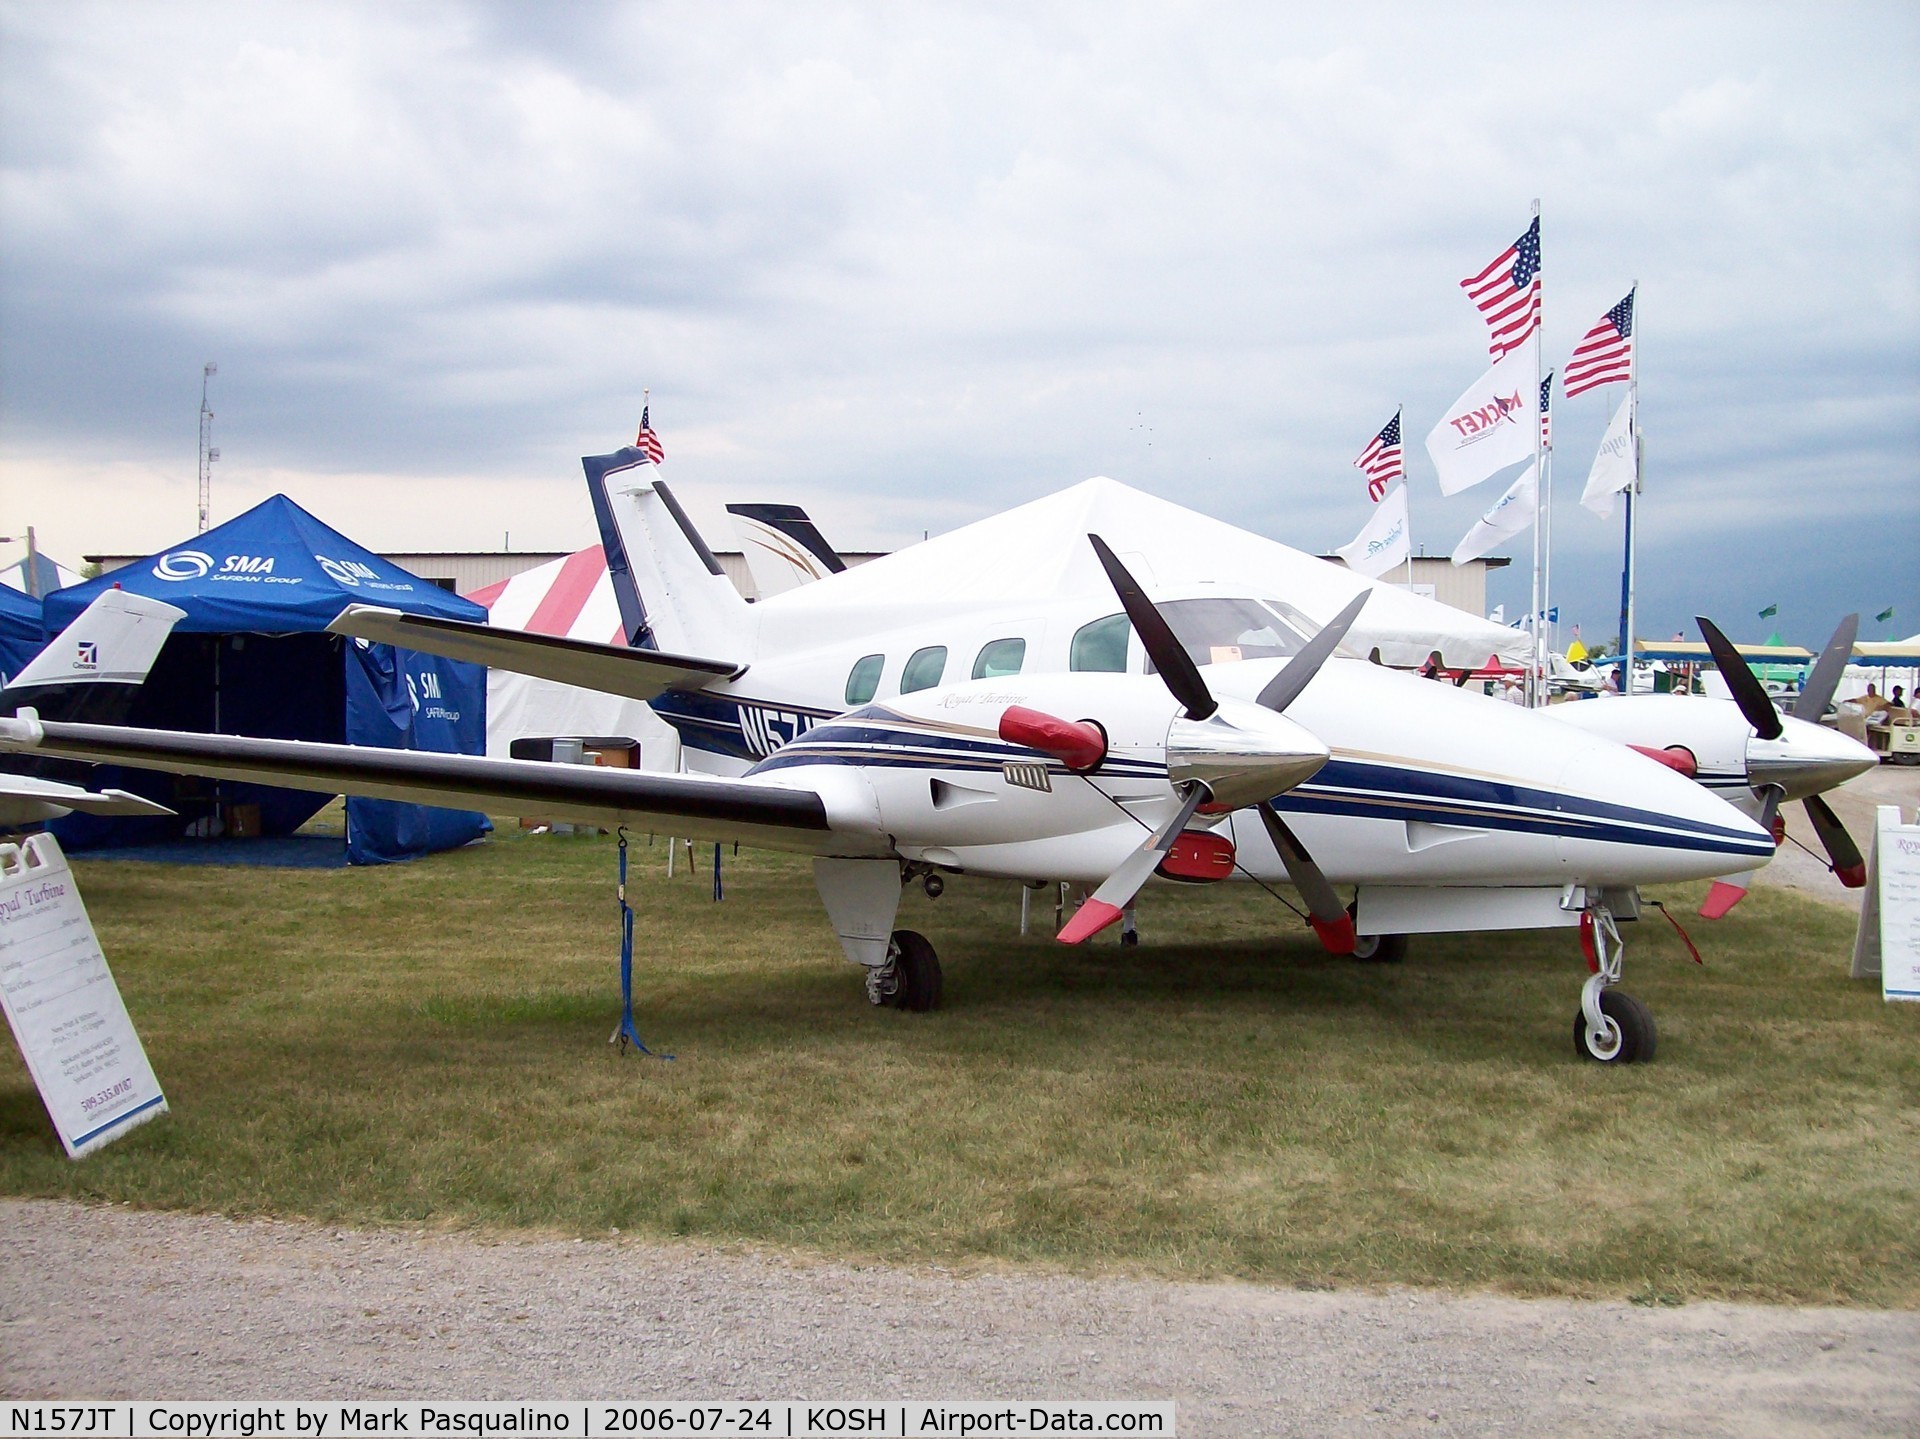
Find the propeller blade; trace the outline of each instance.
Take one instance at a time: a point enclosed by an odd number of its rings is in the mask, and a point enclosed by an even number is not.
[[[1865,884],[1865,863],[1860,851],[1831,807],[1817,794],[1803,801],[1814,828],[1829,856],[1834,873],[1847,888],[1862,888]]]
[[[1711,920],[1721,919],[1746,896],[1754,871],[1747,872],[1714,880],[1709,891],[1698,912],[1700,917]]]
[[[1722,918],[1746,896],[1754,871],[1747,871],[1714,880],[1698,913],[1704,918],[1714,920]],[[1736,807],[1752,814],[1756,822],[1774,836],[1778,845],[1777,810],[1784,793],[1780,786],[1769,784],[1752,791],[1753,804],[1735,801]]]
[[[1073,915],[1056,937],[1061,942],[1075,945],[1120,919],[1124,910],[1163,859],[1206,796],[1205,787],[1196,784],[1189,787],[1181,807],[1171,819],[1154,833],[1110,875]]]
[[[1311,925],[1327,950],[1335,954],[1351,954],[1355,947],[1355,935],[1352,918],[1340,902],[1332,886],[1304,846],[1269,804],[1261,804],[1257,810],[1293,884],[1307,904]]]
[[[1859,614],[1851,614],[1844,617],[1810,672],[1792,709],[1793,717],[1815,724],[1819,723],[1836,690],[1851,656],[1859,625]]]
[[[1150,659],[1175,699],[1185,707],[1188,718],[1197,721],[1207,719],[1218,708],[1195,663],[1159,611],[1117,557],[1099,536],[1088,534],[1093,547]]]
[[[1741,711],[1762,740],[1777,739],[1783,731],[1778,712],[1764,688],[1729,640],[1710,620],[1696,615],[1696,622],[1721,674]]]
[[[1280,713],[1306,688],[1343,639],[1371,595],[1369,590],[1360,593],[1330,622],[1308,641],[1279,674],[1264,687],[1258,697],[1258,703]]]

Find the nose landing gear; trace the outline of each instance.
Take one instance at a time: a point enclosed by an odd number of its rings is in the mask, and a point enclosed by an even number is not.
[[[1621,978],[1623,948],[1613,916],[1603,905],[1593,905],[1581,917],[1581,938],[1592,974],[1582,987],[1581,1006],[1574,1020],[1574,1043],[1577,1054],[1600,1063],[1621,1064],[1652,1061],[1658,1037],[1652,1015],[1645,1005],[1629,995],[1609,987]]]

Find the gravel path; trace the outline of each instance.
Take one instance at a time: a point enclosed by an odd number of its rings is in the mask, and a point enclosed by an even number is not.
[[[0,1201],[0,1390],[10,1397],[307,1398],[1175,1399],[1183,1435],[1387,1434],[1888,1435],[1920,1433],[1920,1314],[1704,1304],[1672,1309],[1410,1292],[1332,1293],[1018,1274],[957,1277],[932,1269],[861,1267],[691,1245],[347,1231],[37,1201]]]

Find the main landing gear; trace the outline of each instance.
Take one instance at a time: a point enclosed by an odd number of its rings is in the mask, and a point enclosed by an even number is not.
[[[1356,960],[1374,963],[1398,963],[1405,960],[1408,950],[1408,936],[1404,934],[1356,935],[1351,957]],[[1357,898],[1346,907],[1350,919],[1357,919]]]
[[[935,950],[924,936],[912,930],[894,930],[890,938],[886,961],[867,970],[865,982],[867,996],[870,1004],[919,1012],[932,1011],[940,1006],[943,994],[943,975]]]
[[[1658,1036],[1652,1015],[1643,1002],[1610,987],[1621,979],[1623,947],[1612,915],[1604,906],[1587,908],[1581,918],[1581,938],[1592,973],[1582,989],[1580,1010],[1574,1018],[1573,1036],[1576,1053],[1599,1063],[1622,1064],[1652,1061]]]

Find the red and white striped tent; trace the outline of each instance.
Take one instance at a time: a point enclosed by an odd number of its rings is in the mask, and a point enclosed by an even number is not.
[[[648,769],[675,769],[678,762],[678,736],[643,702],[493,669],[488,678],[487,752],[491,756],[507,756],[512,740],[525,737],[628,736],[641,742],[641,764]],[[604,643],[626,643],[602,546],[595,545],[469,593],[466,597],[487,608],[493,626]]]

